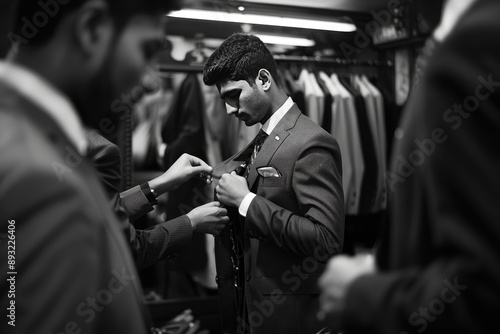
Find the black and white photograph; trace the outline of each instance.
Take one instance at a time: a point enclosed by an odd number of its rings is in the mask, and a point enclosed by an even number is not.
[[[0,0],[0,334],[494,334],[500,309],[500,8],[498,0]]]

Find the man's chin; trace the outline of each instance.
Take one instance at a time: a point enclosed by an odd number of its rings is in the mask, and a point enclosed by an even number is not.
[[[256,124],[256,122],[251,119],[244,119],[246,120],[242,120],[245,124],[248,127],[252,126]]]

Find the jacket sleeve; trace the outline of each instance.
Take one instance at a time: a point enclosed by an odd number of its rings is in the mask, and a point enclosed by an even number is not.
[[[133,225],[129,223],[127,227],[127,235],[137,267],[141,270],[150,266],[161,260],[173,257],[180,251],[184,250],[190,245],[193,231],[191,223],[188,216],[184,215],[179,217],[156,225],[150,228],[143,230],[136,230]]]
[[[132,222],[138,219],[154,209],[140,188],[140,186],[136,186],[132,188],[123,192],[119,194],[120,199],[119,203],[125,211],[128,216],[130,221]]]
[[[118,147],[97,134],[89,131],[88,135],[91,145],[91,150],[88,156],[92,161],[106,190],[112,206],[120,221],[131,249],[136,264],[139,269],[143,269],[178,252],[190,245],[192,236],[192,227],[189,218],[185,215],[157,225],[145,230],[137,230],[131,223],[154,209],[145,196],[139,186],[137,186],[118,194],[118,186],[120,182],[120,152]]]
[[[311,146],[303,151],[295,163],[293,170],[292,187],[299,205],[299,212],[295,213],[280,206],[261,196],[256,196],[251,203],[245,220],[247,233],[251,236],[270,243],[299,255],[316,257],[318,245],[323,245],[329,254],[341,253],[344,234],[344,205],[341,174],[341,163],[340,153],[336,144],[331,139],[331,145]]]

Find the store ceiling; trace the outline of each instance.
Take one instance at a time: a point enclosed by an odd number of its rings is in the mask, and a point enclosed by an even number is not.
[[[238,13],[238,6],[245,6],[245,13],[258,14],[268,14],[272,15],[327,20],[338,20],[356,23],[361,26],[373,19],[370,13],[371,10],[376,10],[386,7],[389,0],[264,0],[183,0],[183,8],[213,10]],[[202,37],[207,38],[224,39],[232,33],[241,31],[250,27],[243,28],[241,24],[221,22],[203,21],[173,18],[169,18],[167,24],[167,35],[175,35],[193,39]],[[251,32],[269,34],[302,37],[315,40],[319,49],[328,47],[353,38],[355,33],[328,32],[308,29],[297,29],[262,26],[251,26]]]
[[[306,0],[308,1],[300,0],[288,0],[284,1],[276,0],[247,0],[241,2],[252,3],[256,3],[272,5],[282,5],[286,3],[285,5],[309,8],[329,9],[336,10],[359,12],[369,12],[370,10],[382,8],[388,4],[388,0]]]

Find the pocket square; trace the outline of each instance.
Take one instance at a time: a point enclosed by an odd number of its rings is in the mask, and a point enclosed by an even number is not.
[[[280,172],[276,168],[268,166],[264,167],[256,168],[259,175],[265,178],[268,178],[273,177],[278,178],[282,176]]]

